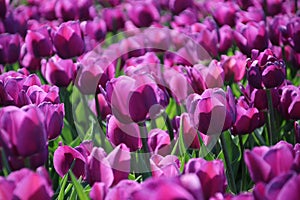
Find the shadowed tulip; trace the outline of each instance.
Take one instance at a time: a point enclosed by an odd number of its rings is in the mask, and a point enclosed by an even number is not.
[[[0,64],[12,64],[16,62],[19,58],[20,54],[20,36],[17,34],[9,34],[5,33],[0,35]]]
[[[268,108],[268,104],[266,91],[262,89],[253,89],[253,91],[251,93],[251,102],[254,103],[254,107],[255,107],[259,110],[264,110]],[[280,101],[280,97],[279,94],[278,89],[271,89],[272,101],[273,107],[275,107],[275,108],[279,105]]]
[[[105,7],[114,7],[118,5],[123,1],[120,0],[98,0],[99,3]]]
[[[272,18],[270,19],[269,26],[269,38],[273,45],[282,45],[283,41],[284,43],[283,37],[284,39],[284,33],[282,32],[286,31],[286,25],[288,24],[289,20],[289,18],[285,15],[279,15]]]
[[[41,58],[36,57],[27,50],[26,44],[23,44],[21,48],[20,57],[20,58],[19,62],[21,66],[31,71],[36,71],[40,70],[41,66]]]
[[[50,140],[57,138],[61,133],[63,127],[64,109],[64,104],[53,104],[48,102],[44,102],[37,107],[39,107],[46,117],[45,118],[45,127],[48,138]]]
[[[269,16],[273,16],[279,14],[282,10],[282,6],[283,2],[282,1],[274,0],[266,0],[266,11]]]
[[[61,87],[67,87],[74,79],[76,72],[76,66],[71,59],[65,59],[67,60],[62,59],[57,56],[53,56],[55,57],[51,57],[48,61],[44,60],[42,60],[42,66],[41,70],[43,75],[48,82],[54,85]]]
[[[103,120],[107,118],[107,116],[111,114],[111,109],[108,104],[103,94],[99,93],[97,96],[97,99],[99,104],[99,111],[98,110],[97,112],[97,108],[95,100],[91,100],[89,103],[90,109],[94,112],[92,113],[96,114],[94,115],[99,117],[98,114],[98,113],[100,110],[100,116],[102,120],[103,118]]]
[[[35,56],[36,57],[44,57],[51,56],[53,47],[48,31],[48,28],[45,26],[37,30],[28,30],[27,35],[26,33],[25,41],[28,52]]]
[[[245,162],[249,170],[250,175],[252,180],[256,183],[261,182],[267,183],[275,177],[288,172],[291,168],[293,164],[294,156],[293,148],[291,144],[286,142],[282,141],[271,147],[262,146],[253,148],[253,150],[246,150],[244,154]]]
[[[73,148],[68,146],[59,146],[55,151],[53,161],[56,172],[62,177],[66,174],[67,174],[70,169],[71,166],[73,166],[72,171],[77,178],[81,176],[85,177],[85,169],[86,159],[80,152]]]
[[[170,154],[170,146],[169,146],[171,143],[169,135],[167,132],[160,129],[152,129],[148,134],[148,144],[150,152],[153,152],[154,154],[167,155],[169,152]]]
[[[188,8],[192,8],[194,5],[193,0],[169,0],[169,8],[173,13],[174,14],[178,14]]]
[[[238,23],[236,27],[236,31],[234,33],[234,38],[236,42],[237,45],[241,51],[243,53],[248,56],[250,56],[252,48],[253,49],[257,49],[260,51],[262,51],[268,47],[268,37],[266,27],[263,21],[262,21],[258,23],[254,22],[249,22],[245,24],[239,23]]]
[[[286,119],[292,119],[296,120],[300,119],[300,114],[299,110],[300,102],[300,91],[298,87],[292,85],[288,85],[281,88],[280,87],[281,95],[279,109],[283,115]]]
[[[82,38],[82,34],[80,29],[80,25],[78,21],[70,21],[68,22],[62,23],[53,34],[52,39],[53,37],[53,43],[57,53],[60,58],[66,59],[82,55],[84,52],[85,47],[84,46],[84,42]]]
[[[178,176],[180,173],[180,163],[179,159],[175,156],[171,155],[168,155],[164,157],[160,155],[155,154],[153,155],[152,155],[150,159],[150,164],[153,178],[154,177],[161,177],[159,176],[173,177]]]
[[[6,0],[0,0],[0,18],[4,19],[6,14],[8,3],[8,1]]]
[[[226,175],[225,175],[223,162],[220,160],[207,161],[202,158],[192,158],[194,159],[190,159],[187,164],[186,162],[184,173],[187,174],[193,173],[197,175],[200,181],[203,192],[204,198],[207,199],[214,196],[216,193],[220,193],[224,194],[227,186]]]
[[[300,143],[300,127],[299,122],[295,121],[294,123],[294,127],[295,137],[296,143]]]
[[[142,143],[140,135],[140,131],[138,125],[135,123],[128,124],[124,124],[117,120],[118,119],[114,116],[110,116],[107,120],[107,137],[110,142],[115,146],[117,146],[122,143],[124,143],[130,150],[131,151],[135,151],[141,148],[142,147]]]
[[[116,7],[112,8],[107,8],[103,9],[102,13],[104,21],[105,21],[108,31],[114,31],[114,32],[120,29],[124,28],[125,23],[125,19],[124,14],[121,8],[119,7]]]
[[[300,53],[300,41],[299,37],[300,33],[300,17],[296,17],[292,19],[291,19],[289,23],[287,25],[287,32],[291,40],[290,39],[290,44],[294,50],[298,53]]]
[[[29,167],[34,169],[44,164],[47,160],[48,149],[47,146],[47,136],[44,125],[44,120],[45,116],[41,113],[40,109],[35,106],[31,105],[32,106],[26,106],[19,108],[12,106],[8,106],[3,108],[0,113],[1,118],[0,123],[1,130],[0,131],[1,137],[0,142],[2,147],[6,150],[9,161],[12,169],[19,169],[25,166],[25,160],[29,160]]]

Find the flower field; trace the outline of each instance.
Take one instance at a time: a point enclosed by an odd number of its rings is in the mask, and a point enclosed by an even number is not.
[[[224,200],[296,200],[300,199],[300,36],[300,4],[295,0],[132,0],[0,0],[0,200],[78,199],[83,200]]]

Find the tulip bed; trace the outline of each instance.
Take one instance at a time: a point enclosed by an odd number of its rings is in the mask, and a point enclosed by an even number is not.
[[[100,200],[120,199],[153,200],[184,199],[188,200],[255,199],[263,200],[300,199],[300,119],[300,91],[299,87],[300,49],[300,20],[297,0],[276,1],[270,0],[231,0],[227,1],[167,0],[52,0],[44,1],[36,0],[18,1],[0,0],[0,199],[35,199],[87,199]]]

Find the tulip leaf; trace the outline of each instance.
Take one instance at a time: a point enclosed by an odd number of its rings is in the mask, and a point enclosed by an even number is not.
[[[64,200],[65,194],[65,187],[67,183],[68,178],[68,174],[66,174],[62,180],[62,183],[59,194],[57,198],[59,200]]]
[[[82,186],[77,180],[75,176],[72,172],[73,171],[69,171],[69,174],[71,178],[71,180],[74,186],[76,192],[80,200],[89,200],[89,199],[87,195],[84,191],[84,190]]]

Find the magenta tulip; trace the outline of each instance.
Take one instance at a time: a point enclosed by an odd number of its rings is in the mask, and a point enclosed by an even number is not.
[[[17,34],[9,34],[5,33],[0,35],[0,64],[10,64],[14,63],[19,59],[20,53],[20,36]]]

